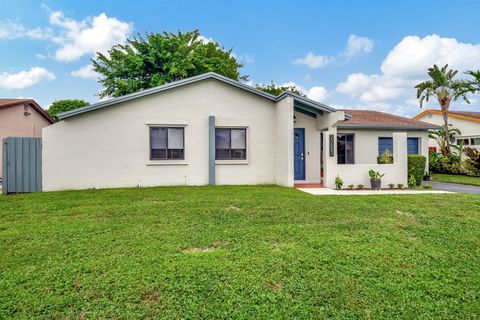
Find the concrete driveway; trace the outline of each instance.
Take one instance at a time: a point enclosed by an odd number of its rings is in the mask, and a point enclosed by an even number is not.
[[[454,192],[463,193],[476,194],[480,194],[480,187],[476,186],[460,184],[442,182],[430,181],[424,181],[423,184],[431,184],[434,189],[447,191]]]

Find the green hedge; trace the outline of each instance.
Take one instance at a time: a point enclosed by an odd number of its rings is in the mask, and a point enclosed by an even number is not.
[[[426,161],[426,157],[422,155],[408,155],[408,175],[409,177],[413,175],[415,177],[417,185],[420,185],[423,180],[425,173]]]

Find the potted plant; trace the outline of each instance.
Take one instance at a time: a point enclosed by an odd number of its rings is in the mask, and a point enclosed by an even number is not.
[[[370,168],[369,172],[371,187],[371,189],[375,190],[379,190],[381,187],[381,178],[385,175],[383,174],[379,174],[381,173]]]

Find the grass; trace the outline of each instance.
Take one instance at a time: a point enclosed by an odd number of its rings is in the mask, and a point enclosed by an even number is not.
[[[469,185],[480,186],[480,177],[474,177],[462,175],[442,174],[431,174],[431,179],[434,181],[445,182],[463,184]]]
[[[472,319],[480,316],[480,196],[460,194],[450,195],[314,196],[293,189],[269,186],[249,187],[178,187],[96,190],[0,196],[0,318],[62,319],[75,318],[164,318],[233,318],[240,319],[269,318],[455,318]]]

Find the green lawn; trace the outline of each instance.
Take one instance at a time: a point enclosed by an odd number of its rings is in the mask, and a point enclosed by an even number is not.
[[[462,184],[480,186],[480,177],[474,177],[461,175],[441,174],[431,174],[431,177],[433,181],[446,182]]]
[[[472,319],[480,317],[480,196],[470,195],[323,196],[314,196],[289,188],[266,186],[262,187],[177,187],[79,191],[7,196],[0,196],[0,319],[11,318],[49,319],[108,318],[126,319],[137,318],[234,318],[238,319],[293,318],[431,318]]]

